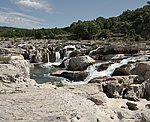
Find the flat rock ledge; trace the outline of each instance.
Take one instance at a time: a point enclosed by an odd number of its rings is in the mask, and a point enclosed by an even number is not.
[[[82,122],[118,122],[122,121],[125,122],[129,121],[129,122],[145,120],[147,122],[150,112],[148,108],[144,106],[150,103],[144,99],[139,102],[136,102],[137,106],[138,106],[138,110],[134,111],[129,110],[126,104],[129,101],[125,99],[111,99],[107,98],[105,94],[101,92],[99,84],[94,84],[78,86],[69,86],[57,87],[54,85],[48,84],[44,84],[46,85],[42,85],[34,87],[30,86],[29,88],[25,87],[20,89],[16,89],[17,92],[5,92],[7,93],[1,92],[0,95],[0,122],[14,122],[18,121],[29,122]],[[12,90],[11,88],[6,90]]]

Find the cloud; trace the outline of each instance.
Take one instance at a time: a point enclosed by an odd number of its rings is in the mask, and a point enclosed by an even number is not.
[[[5,8],[4,10],[4,8],[0,8],[0,25],[4,25],[16,27],[29,28],[39,28],[42,24],[42,20],[39,19],[25,14],[13,11]]]
[[[51,12],[52,9],[48,3],[47,3],[42,0],[42,2],[38,0],[15,0],[15,2],[18,6],[27,8],[31,9],[42,10],[46,12]]]

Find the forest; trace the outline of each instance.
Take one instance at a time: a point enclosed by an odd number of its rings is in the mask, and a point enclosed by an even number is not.
[[[150,2],[147,2],[147,5],[144,6],[135,10],[127,10],[122,13],[122,14],[116,17],[105,18],[101,16],[93,20],[85,21],[78,20],[77,22],[73,22],[70,26],[62,28],[51,28],[47,29],[43,28],[39,29],[25,29],[21,28],[5,27],[0,27],[0,34],[1,40],[7,40],[8,38],[12,38],[16,39],[16,38],[31,39],[68,39],[73,40],[77,39],[82,40],[94,40],[107,38],[116,37],[122,37],[126,39],[130,39],[130,41],[137,41],[150,40]]]

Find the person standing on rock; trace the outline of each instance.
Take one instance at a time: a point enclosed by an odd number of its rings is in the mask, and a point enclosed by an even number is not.
[[[122,98],[125,99],[128,92],[128,85],[124,83],[123,86],[121,93]]]

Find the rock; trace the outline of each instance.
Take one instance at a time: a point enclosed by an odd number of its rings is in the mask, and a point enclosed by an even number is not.
[[[112,63],[108,63],[110,62],[102,64],[99,66],[97,66],[97,71],[102,71],[107,69]]]
[[[119,84],[124,83],[131,84],[135,82],[136,81],[138,76],[136,75],[130,75],[128,76],[112,76],[111,78],[117,81]],[[92,79],[89,83],[99,83],[104,82],[109,80],[109,78],[108,77],[104,77],[102,78],[96,78]],[[111,79],[110,78],[110,80],[111,80]]]
[[[95,78],[91,80],[87,83],[101,83],[106,80],[105,79],[105,78]]]
[[[106,54],[108,55],[103,55],[101,60],[108,61],[112,59],[115,55],[116,54]]]
[[[88,99],[95,103],[97,105],[102,105],[107,102],[107,96],[102,92],[98,93],[100,94],[90,95],[88,98]]]
[[[137,104],[129,102],[127,102],[126,105],[127,105],[129,110],[138,110],[137,105]]]
[[[136,97],[138,97],[135,99],[142,98],[143,98],[144,94],[144,86],[141,84],[131,84],[129,87],[129,91],[130,93],[130,89],[134,91],[132,92],[134,92]]]
[[[142,111],[142,115],[141,113],[142,117],[141,122],[150,122],[150,112],[148,111]]]
[[[145,61],[147,62],[141,62],[137,63],[134,70],[133,69],[133,73],[136,75],[140,75],[138,76],[143,77],[144,80],[146,80],[150,78],[150,61]]]
[[[133,84],[136,80],[138,76],[136,75],[130,75],[126,76],[114,76],[112,77],[117,79],[119,83],[122,83]]]
[[[30,78],[30,67],[29,63],[25,60],[12,60],[11,59],[10,64],[16,67],[19,72],[19,76],[22,77],[26,78]]]
[[[2,55],[7,54],[23,54],[24,50],[23,49],[13,48],[1,48],[0,46],[0,55],[4,54]]]
[[[139,47],[138,49],[137,45],[120,45],[114,44],[116,45],[105,45],[104,47],[103,54],[106,54],[104,55],[109,54],[134,54],[139,52]]]
[[[29,63],[25,60],[24,60],[23,56],[19,55],[18,56],[16,55],[12,55],[14,56],[10,56],[10,59],[9,64],[0,64],[0,78],[1,82],[9,84],[13,83],[16,84],[21,84],[25,86],[26,85],[33,84],[31,85],[35,84],[35,80],[34,82],[34,84],[32,80],[30,80],[30,67]]]
[[[128,57],[124,54],[116,54],[115,56],[110,59],[113,60],[122,60],[127,58]]]
[[[145,107],[145,108],[150,109],[150,104],[146,104]]]
[[[44,117],[40,120],[46,122],[46,121],[49,122],[47,121],[52,122],[68,122],[67,118],[64,116],[47,116],[49,117]]]
[[[108,80],[107,78],[105,82],[102,86],[103,88],[103,92],[108,96],[106,97],[113,98],[115,98],[113,97],[118,98],[120,96],[119,93],[121,89],[121,84],[119,84],[117,79],[113,78],[108,78]]]
[[[144,89],[144,98],[145,98],[150,101],[150,79],[146,80],[144,83],[143,81]]]
[[[21,55],[12,55],[11,57],[10,55],[10,60],[24,60],[24,57]]]
[[[67,66],[67,70],[68,69],[72,71],[82,71],[87,69],[87,67],[95,62],[96,61],[91,58],[92,57],[86,56],[79,56],[81,57],[76,57],[70,58],[69,63]]]
[[[70,53],[70,57],[76,57],[80,55],[80,51],[78,50],[74,50]]]
[[[93,50],[92,49],[89,53],[89,56],[93,58],[95,60],[101,60],[103,56],[102,54],[103,50],[103,47],[98,47],[97,49]]]
[[[132,74],[132,70],[135,68],[134,64],[126,64],[128,65],[124,65],[118,68],[116,68],[112,75],[114,76],[118,76],[131,75]]]
[[[51,74],[51,75],[56,76],[58,76],[66,78],[72,81],[82,81],[87,77],[88,73],[84,71],[70,71],[64,70],[61,70],[57,71]]]
[[[133,101],[140,101],[138,97],[137,97],[135,92],[133,90],[129,90],[131,91],[128,91],[126,98],[127,99]]]

